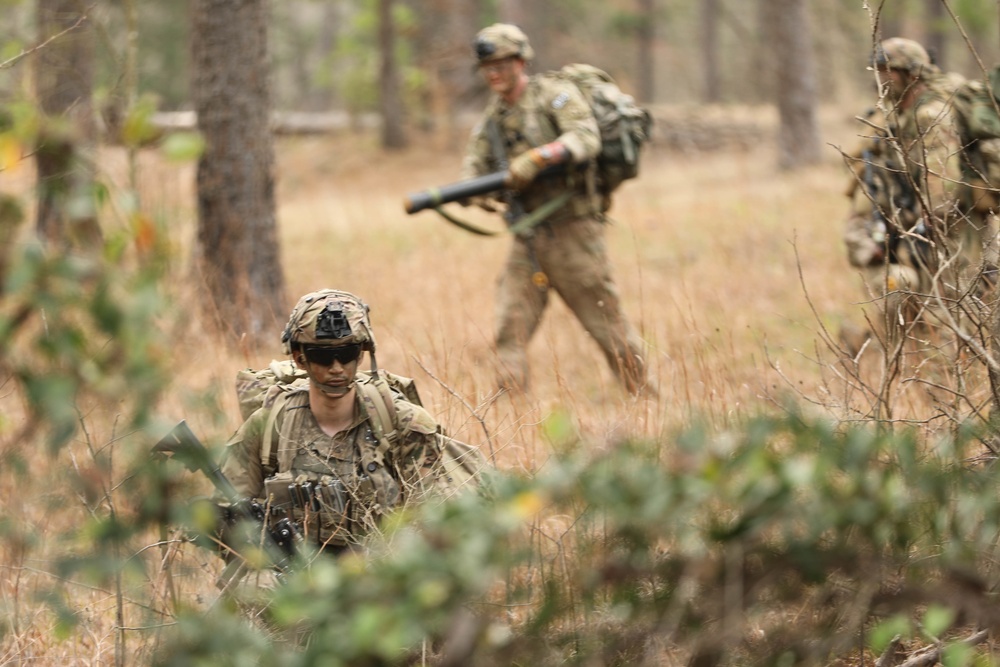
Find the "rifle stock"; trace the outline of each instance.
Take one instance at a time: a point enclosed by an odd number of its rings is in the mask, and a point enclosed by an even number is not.
[[[407,195],[404,202],[404,207],[408,215],[470,197],[485,194],[502,190],[505,186],[506,171],[499,171],[487,175],[443,185]]]
[[[187,469],[192,472],[200,472],[206,475],[227,501],[235,505],[240,499],[236,490],[215,462],[211,454],[190,428],[184,419],[182,420],[155,445],[152,450],[154,454],[177,460]]]

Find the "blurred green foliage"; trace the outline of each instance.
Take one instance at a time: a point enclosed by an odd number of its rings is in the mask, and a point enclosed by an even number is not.
[[[106,247],[109,254],[100,258],[49,253],[40,246],[26,243],[11,264],[4,295],[5,307],[0,315],[0,346],[5,352],[5,368],[23,387],[35,422],[46,427],[50,449],[56,451],[67,444],[78,430],[78,404],[88,398],[118,402],[127,397],[124,426],[135,429],[144,423],[165,381],[167,347],[155,320],[166,309],[157,284],[159,276],[156,270],[131,271],[115,269],[123,245],[110,238]],[[155,270],[158,263],[143,264]]]
[[[351,19],[351,27],[340,36],[330,59],[331,75],[331,80],[335,81],[346,109],[353,114],[374,111],[378,106],[380,53],[378,47],[378,0],[364,0],[360,5],[359,10]],[[417,19],[413,12],[403,4],[398,3],[393,6],[393,19],[396,33],[395,54],[403,85],[403,97],[415,104],[414,96],[422,84],[424,77],[414,66],[413,46],[408,36],[412,33]]]
[[[470,496],[446,504],[428,505],[390,525],[368,554],[318,560],[296,572],[269,596],[265,616],[273,635],[260,665],[413,665],[422,655],[447,656],[448,664],[633,664],[652,652],[699,659],[704,664],[826,664],[855,652],[862,640],[876,656],[896,634],[914,641],[947,641],[964,627],[991,623],[999,513],[995,470],[965,464],[972,440],[942,441],[929,451],[911,433],[885,434],[861,428],[843,429],[796,417],[753,420],[737,433],[715,434],[693,428],[668,442],[622,443],[602,454],[590,454],[585,446],[551,461],[533,478],[504,474],[492,480],[488,497]],[[193,621],[200,612],[187,611],[160,658],[163,665],[213,656],[216,637]],[[247,624],[247,642],[260,640],[256,629]],[[969,664],[977,652],[971,648],[957,664]]]

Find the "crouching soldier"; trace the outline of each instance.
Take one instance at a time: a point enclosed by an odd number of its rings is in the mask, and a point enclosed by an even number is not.
[[[227,443],[220,468],[240,497],[253,506],[266,525],[282,521],[295,535],[283,535],[314,550],[337,553],[350,549],[379,526],[381,518],[393,509],[433,497],[441,498],[474,485],[486,462],[475,448],[445,436],[440,426],[420,404],[412,382],[378,369],[375,359],[376,345],[366,304],[350,293],[326,289],[304,295],[294,308],[281,338],[285,353],[291,356],[290,377],[274,379],[266,389],[257,386],[261,402]],[[230,561],[239,560],[238,548],[224,537]],[[357,370],[365,353],[371,361],[371,371]]]

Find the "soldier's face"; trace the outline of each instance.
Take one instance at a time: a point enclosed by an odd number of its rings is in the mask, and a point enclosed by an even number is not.
[[[304,346],[295,357],[296,364],[306,372],[314,386],[328,396],[342,396],[351,389],[361,356],[361,346],[357,344],[336,347],[326,346]]]
[[[907,73],[898,69],[888,68],[880,66],[878,70],[879,74],[879,79],[882,84],[885,96],[892,102],[898,102],[902,97],[910,83],[909,78]]]
[[[503,97],[507,97],[516,90],[520,82],[520,78],[524,70],[524,61],[514,56],[496,61],[480,65],[479,70],[492,91]]]

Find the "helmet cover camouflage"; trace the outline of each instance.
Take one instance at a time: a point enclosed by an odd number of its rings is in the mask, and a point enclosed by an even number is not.
[[[512,24],[496,23],[481,30],[477,35],[474,44],[474,50],[478,63],[482,64],[499,60],[510,57],[517,57],[528,62],[533,59],[534,53],[524,32],[518,27]]]
[[[912,72],[922,70],[933,71],[937,69],[932,64],[929,54],[922,45],[915,41],[903,38],[895,37],[884,40],[876,47],[873,60],[875,66]]]
[[[338,346],[360,343],[363,349],[375,353],[375,343],[368,314],[369,308],[361,299],[350,293],[328,289],[324,289],[301,297],[292,312],[281,338],[285,354],[291,354],[293,346],[306,345],[317,345]]]

